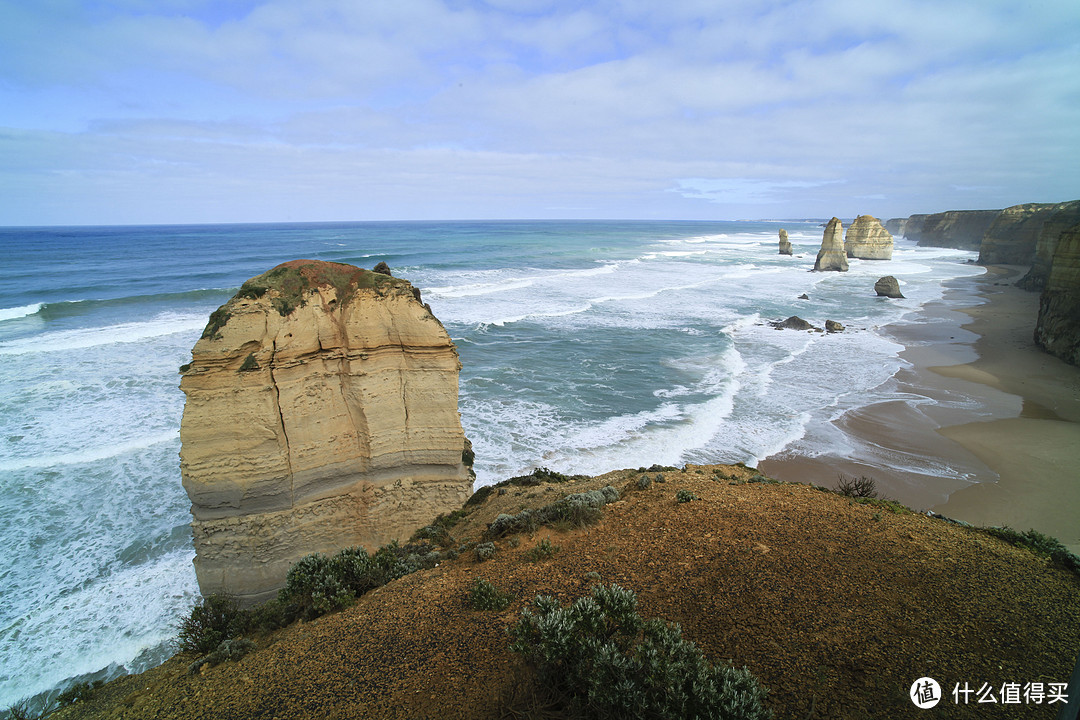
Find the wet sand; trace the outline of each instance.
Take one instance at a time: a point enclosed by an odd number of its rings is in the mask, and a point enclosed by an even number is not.
[[[1023,530],[1033,528],[1056,538],[1080,554],[1080,525],[1074,521],[1080,509],[1080,370],[1041,351],[1032,340],[1038,307],[1038,295],[1012,286],[1027,268],[994,266],[984,276],[954,280],[945,303],[930,303],[922,309],[919,322],[889,327],[887,333],[906,348],[900,355],[911,364],[890,380],[899,399],[876,404],[848,413],[833,423],[853,441],[853,448],[843,456],[799,457],[784,452],[761,463],[761,470],[774,477],[835,487],[838,474],[873,477],[881,493],[917,509],[930,510],[978,525],[1006,525]]]

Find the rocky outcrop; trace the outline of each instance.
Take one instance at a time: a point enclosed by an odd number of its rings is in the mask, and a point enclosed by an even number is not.
[[[782,321],[771,321],[769,324],[776,329],[809,330],[819,330],[815,326],[798,316],[792,316]]]
[[[788,256],[792,255],[792,245],[789,240],[787,231],[784,229],[779,229],[779,254]]]
[[[839,218],[833,217],[826,226],[821,247],[817,256],[814,267],[814,271],[848,271],[848,265],[842,237],[842,226]]]
[[[884,225],[887,231],[894,236],[905,236],[905,229],[908,219],[906,218],[891,218],[886,221]]]
[[[943,247],[976,251],[980,249],[983,237],[1001,211],[997,210],[962,210],[928,214],[915,214],[905,220],[899,232],[890,228],[890,232],[901,235],[921,246]]]
[[[899,299],[904,298],[900,290],[898,280],[893,276],[885,276],[880,278],[875,282],[874,289],[877,295],[890,298]]]
[[[875,260],[891,260],[894,244],[892,235],[885,229],[877,218],[869,215],[862,215],[857,217],[847,230],[844,245],[846,256],[852,258]]]
[[[1045,287],[1059,240],[1063,233],[1080,222],[1080,200],[1064,204],[1046,220],[1040,231],[1036,242],[1035,253],[1030,271],[1016,284],[1022,288],[1039,292]]]
[[[1080,223],[1060,235],[1047,279],[1045,288],[1041,296],[1039,313],[1034,338],[1036,343],[1047,351],[1074,365],[1080,365]]]
[[[289,566],[305,555],[359,545],[372,549],[393,540],[402,540],[439,513],[458,508],[471,492],[472,478],[457,406],[459,359],[449,335],[407,281],[341,264],[297,259],[245,282],[237,294],[213,314],[180,381],[186,400],[181,429],[182,481],[192,503],[196,571],[202,593],[227,592],[248,603],[269,597],[282,585]]]
[[[1068,208],[1069,203],[1045,204],[1030,203],[1008,207],[999,213],[983,238],[978,263],[983,264],[1004,264],[1025,265],[1034,263],[1038,240],[1045,224],[1059,212]]]
[[[837,333],[845,331],[845,326],[838,322],[831,320],[827,319],[825,322],[825,331],[828,333]]]

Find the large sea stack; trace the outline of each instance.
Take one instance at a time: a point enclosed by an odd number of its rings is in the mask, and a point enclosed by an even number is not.
[[[844,246],[846,257],[873,260],[891,260],[894,244],[893,237],[885,228],[877,218],[869,215],[862,215],[857,217],[847,230]]]
[[[814,267],[814,271],[845,271],[849,270],[843,241],[841,221],[834,216],[826,226],[821,247],[817,256]]]
[[[792,245],[789,240],[788,234],[785,229],[779,229],[779,254],[788,256],[792,255]]]
[[[245,282],[237,294],[212,314],[180,383],[187,398],[181,426],[182,481],[192,503],[196,571],[202,594],[228,593],[247,603],[269,598],[282,586],[289,566],[305,555],[359,545],[371,549],[390,541],[403,539],[438,514],[460,507],[471,491],[471,460],[457,410],[459,359],[449,335],[407,281],[343,264],[296,259]]]
[[[1061,234],[1057,243],[1045,289],[1041,295],[1039,313],[1034,338],[1036,343],[1049,352],[1074,365],[1080,366],[1080,223]]]

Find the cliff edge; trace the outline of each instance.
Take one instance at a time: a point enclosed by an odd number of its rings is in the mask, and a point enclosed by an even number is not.
[[[1045,288],[1040,299],[1040,305],[1034,338],[1036,343],[1047,351],[1074,365],[1080,365],[1080,223],[1061,234],[1057,242]]]
[[[203,594],[227,592],[248,603],[268,598],[282,585],[289,567],[305,555],[359,545],[370,548],[403,538],[434,515],[458,507],[470,495],[472,480],[468,449],[457,410],[459,359],[449,335],[407,281],[343,264],[295,259],[247,281],[234,297],[212,314],[180,381],[186,400],[181,427],[182,481],[192,503],[196,574]]]

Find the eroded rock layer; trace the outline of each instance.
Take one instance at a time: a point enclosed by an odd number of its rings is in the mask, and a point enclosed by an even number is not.
[[[824,232],[822,244],[816,259],[814,269],[816,271],[845,271],[849,269],[843,241],[841,221],[834,216],[828,223]]]
[[[983,237],[1000,213],[1000,210],[961,210],[929,214],[917,214],[902,220],[892,219],[885,225],[892,233],[901,235],[921,246],[944,247],[976,251],[980,249]],[[894,224],[898,230],[891,229]]]
[[[297,259],[245,282],[235,297],[213,313],[180,383],[187,398],[181,428],[181,467],[184,486],[191,498],[197,574],[202,593],[227,592],[246,602],[268,598],[282,585],[289,566],[304,555],[358,545],[372,549],[391,540],[402,540],[439,513],[460,507],[472,489],[471,468],[464,463],[466,444],[457,408],[459,359],[449,335],[407,281],[337,263]]]
[[[1074,225],[1080,223],[1080,200],[1064,204],[1048,218],[1041,228],[1036,243],[1031,270],[1016,284],[1025,289],[1038,291],[1045,287],[1056,250],[1061,236]]]
[[[1040,308],[1035,333],[1035,342],[1049,352],[1074,365],[1080,365],[1080,223],[1060,235],[1044,290],[1040,299]]]
[[[878,260],[891,260],[894,242],[892,236],[885,228],[877,218],[869,215],[862,215],[857,217],[847,230],[844,246],[847,258],[852,258]]]
[[[1043,226],[1060,211],[1067,208],[1069,203],[1046,204],[1042,203],[1028,203],[1007,208],[1001,211],[983,237],[978,261],[982,264],[1011,264],[1024,265],[1033,263],[1036,255],[1036,249]]]

